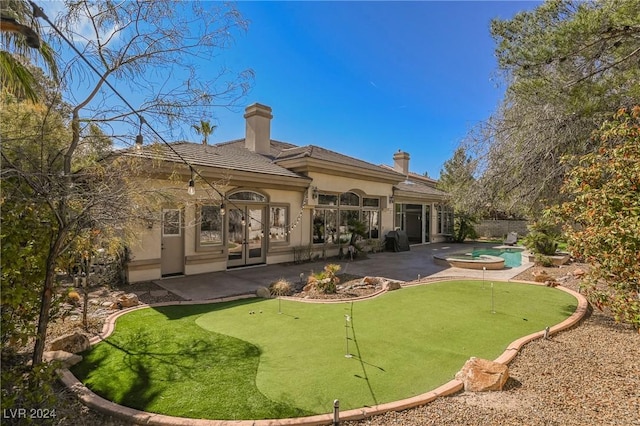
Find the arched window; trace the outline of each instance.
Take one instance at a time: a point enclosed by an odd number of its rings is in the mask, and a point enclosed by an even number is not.
[[[343,206],[352,206],[356,207],[360,206],[360,196],[353,192],[347,192],[340,195],[340,205]]]
[[[252,191],[240,191],[229,195],[227,198],[230,200],[243,201],[266,202],[268,201],[265,196],[256,192]]]

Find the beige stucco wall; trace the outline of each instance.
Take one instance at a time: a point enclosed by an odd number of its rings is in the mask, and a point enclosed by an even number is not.
[[[381,198],[381,225],[380,234],[382,238],[388,232],[394,229],[394,212],[392,206],[387,205],[388,197],[393,194],[393,184],[376,182],[367,180],[336,176],[314,172],[308,174],[313,180],[311,185],[317,187],[319,192],[336,193],[341,193],[349,191],[357,191],[367,196]],[[311,199],[311,204],[315,206],[315,202]],[[309,239],[311,237],[309,223]]]
[[[228,264],[222,244],[219,250],[198,251],[196,244],[196,209],[199,204],[210,202],[219,203],[219,195],[196,183],[196,195],[190,196],[186,193],[187,182],[173,182],[156,179],[144,181],[148,188],[162,190],[168,195],[170,200],[156,207],[158,221],[150,228],[141,228],[136,233],[138,240],[131,244],[132,262],[128,272],[129,281],[134,282],[161,278],[162,235],[160,220],[162,208],[183,208],[184,222],[184,252],[185,258],[184,273],[188,275],[225,270]],[[309,245],[312,240],[311,228],[313,211],[316,202],[310,195],[303,208],[304,192],[285,189],[262,189],[258,187],[238,187],[228,186],[222,189],[227,195],[237,190],[252,190],[266,195],[270,205],[286,205],[289,209],[289,222],[294,224],[302,207],[303,212],[297,225],[290,231],[288,245],[267,243],[266,263],[271,264],[294,261],[292,247]],[[388,197],[394,192],[392,184],[314,172],[309,174],[313,181],[311,185],[318,188],[319,192],[339,193],[354,191],[366,196],[381,198],[381,239],[388,232],[394,229],[394,206],[387,204]],[[437,241],[437,215],[432,204],[431,213],[432,241]],[[327,251],[326,256],[332,256],[338,254],[338,248],[334,247]]]

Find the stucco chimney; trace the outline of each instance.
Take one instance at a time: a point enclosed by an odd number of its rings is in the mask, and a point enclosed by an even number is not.
[[[406,152],[399,150],[393,155],[394,165],[394,170],[408,177],[409,171],[409,163],[410,155]]]
[[[272,109],[269,107],[258,103],[254,103],[246,108],[244,116],[246,122],[245,147],[251,151],[261,154],[270,154],[270,122],[273,117],[271,113]]]

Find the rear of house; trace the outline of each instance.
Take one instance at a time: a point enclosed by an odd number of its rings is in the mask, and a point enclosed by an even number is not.
[[[394,166],[379,166],[314,145],[299,146],[271,139],[270,125],[273,111],[268,106],[253,104],[245,109],[246,130],[244,139],[212,145],[180,142],[165,146],[147,146],[127,154],[149,162],[149,172],[145,184],[168,195],[158,208],[156,219],[137,231],[138,242],[130,247],[131,259],[127,267],[128,281],[135,282],[179,274],[190,275],[252,265],[293,262],[297,248],[310,247],[317,255],[334,256],[350,241],[349,221],[355,219],[364,223],[369,243],[383,242],[385,234],[394,229],[406,230],[411,242],[417,244],[442,241],[452,231],[452,212],[446,205],[446,194],[435,188],[436,181],[409,172],[409,154],[401,151],[394,154]],[[195,189],[192,196],[186,191],[192,178]],[[191,169],[197,170],[199,176],[195,176]]]

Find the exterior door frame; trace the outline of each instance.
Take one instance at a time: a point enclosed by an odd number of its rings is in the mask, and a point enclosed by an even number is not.
[[[268,221],[267,214],[267,205],[263,204],[247,204],[234,202],[234,206],[227,209],[226,220],[226,234],[225,242],[228,254],[227,261],[227,267],[239,267],[265,263],[266,261],[266,225]]]
[[[161,275],[164,276],[184,274],[184,228],[183,224],[184,212],[179,208],[162,208],[161,237]]]

